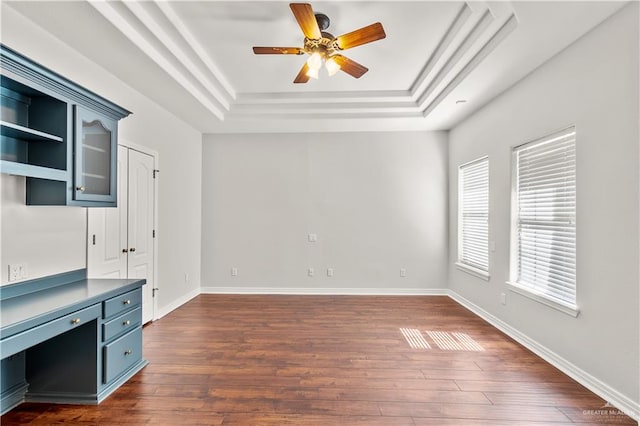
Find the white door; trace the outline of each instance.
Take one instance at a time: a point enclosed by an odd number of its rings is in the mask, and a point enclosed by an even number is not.
[[[128,278],[147,278],[147,283],[143,288],[143,324],[153,319],[153,288],[155,287],[153,262],[154,256],[153,231],[154,215],[154,182],[153,178],[154,160],[152,156],[133,150],[129,150],[128,197]]]
[[[88,276],[92,278],[146,278],[147,283],[143,288],[143,324],[154,319],[153,290],[155,286],[154,267],[154,218],[155,192],[153,174],[155,157],[135,150],[118,146],[118,206],[114,208],[88,208],[88,239],[87,262]]]
[[[127,278],[128,274],[127,267],[127,253],[128,249],[127,232],[127,210],[128,198],[127,194],[128,178],[128,148],[118,146],[118,179],[117,208],[88,208],[88,247],[87,256],[88,276],[92,278]]]

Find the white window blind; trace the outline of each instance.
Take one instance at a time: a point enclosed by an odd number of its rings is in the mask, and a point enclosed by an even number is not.
[[[561,305],[576,309],[576,165],[575,128],[572,127],[562,131],[514,148],[515,181],[515,237],[516,251],[516,258],[512,266],[512,280],[518,286]]]
[[[459,222],[458,265],[469,267],[488,275],[489,267],[488,238],[489,196],[489,159],[485,157],[459,167]]]

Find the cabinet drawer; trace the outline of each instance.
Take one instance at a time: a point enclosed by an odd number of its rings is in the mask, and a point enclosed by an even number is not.
[[[119,376],[142,358],[142,329],[139,325],[137,329],[133,330],[111,343],[104,346],[104,366],[103,379],[104,383],[108,383]]]
[[[101,311],[100,303],[91,306],[64,316],[41,325],[1,340],[0,349],[0,360],[51,338],[85,324],[100,317]]]
[[[142,312],[141,308],[139,307],[131,311],[127,312],[103,324],[103,341],[107,341],[126,331],[131,330],[141,324]]]
[[[137,289],[109,299],[104,302],[104,313],[103,318],[108,318],[130,309],[131,308],[141,304],[142,298],[142,289]]]

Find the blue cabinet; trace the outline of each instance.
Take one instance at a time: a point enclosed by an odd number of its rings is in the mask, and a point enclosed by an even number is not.
[[[117,198],[117,121],[131,114],[127,110],[78,85],[19,54],[4,45],[0,45],[1,84],[0,149],[0,172],[26,177],[26,203],[33,205],[65,205],[105,207],[115,206]]]
[[[142,287],[146,280],[104,279],[86,279],[86,270],[81,270],[3,287],[0,291],[0,397],[0,415],[24,401],[84,404],[96,404],[102,401],[147,364],[142,353]]]
[[[117,181],[116,177],[117,153],[117,121],[104,116],[79,105],[74,105],[75,126],[74,137],[75,148],[74,155],[74,184],[73,191],[75,200],[111,203],[115,203],[117,199]]]

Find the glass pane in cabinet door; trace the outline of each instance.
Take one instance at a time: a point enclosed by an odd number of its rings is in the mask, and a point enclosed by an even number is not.
[[[83,137],[82,144],[82,177],[85,194],[110,195],[111,170],[110,166],[111,152],[111,132],[103,126],[99,120],[88,122],[82,121],[82,133]]]

